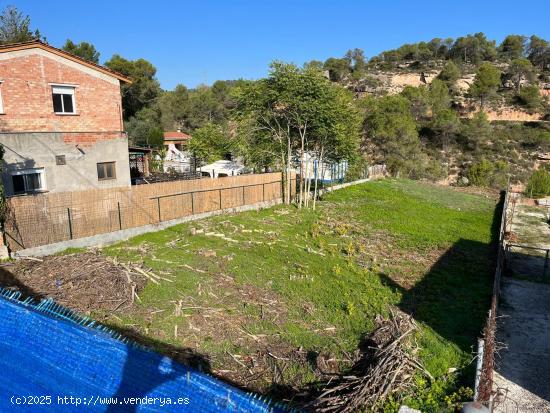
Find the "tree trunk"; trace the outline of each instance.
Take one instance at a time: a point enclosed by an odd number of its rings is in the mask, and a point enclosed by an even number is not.
[[[315,210],[316,208],[316,202],[318,194],[318,180],[319,172],[320,168],[323,163],[323,152],[324,148],[322,147],[321,146],[320,156],[315,173],[315,177],[314,192],[312,209]]]
[[[287,137],[287,160],[286,164],[287,176],[287,195],[286,204],[290,204],[291,200],[292,188],[292,184],[291,163],[291,144],[290,137]]]
[[[304,191],[303,192],[304,186],[304,139],[302,135],[301,139],[300,158],[300,181],[299,200],[298,207],[300,208],[302,207]]]

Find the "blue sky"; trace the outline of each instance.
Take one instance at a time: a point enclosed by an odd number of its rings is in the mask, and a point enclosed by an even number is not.
[[[547,0],[526,2],[510,1],[463,0],[459,1],[432,0],[410,1],[284,0],[170,1],[76,0],[72,1],[40,0],[0,1],[1,5],[13,4],[26,14],[30,15],[33,27],[39,28],[50,44],[61,47],[66,39],[92,42],[101,53],[101,64],[116,52],[129,59],[144,58],[152,62],[157,68],[157,76],[163,88],[171,89],[179,82],[191,88],[201,83],[210,84],[219,79],[258,78],[266,75],[271,60],[283,60],[299,64],[312,59],[323,60],[332,56],[342,56],[348,49],[358,47],[364,49],[367,58],[402,44],[440,37],[455,37],[480,31],[485,32],[489,38],[500,41],[508,33],[531,35],[535,34],[550,40],[550,5]]]

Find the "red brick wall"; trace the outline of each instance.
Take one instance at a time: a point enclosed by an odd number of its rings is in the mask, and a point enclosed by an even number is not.
[[[0,131],[9,132],[39,132],[50,131],[83,132],[122,131],[120,86],[117,79],[113,82],[78,69],[62,62],[61,58],[53,56],[47,57],[33,49],[25,55],[0,60],[0,85],[4,109],[4,114],[0,115]],[[56,115],[53,110],[51,83],[78,85],[75,90],[77,115]],[[67,138],[72,142],[83,140],[82,144],[91,144],[91,136],[73,134]],[[102,139],[119,136],[114,134],[107,134]],[[97,140],[102,135],[96,135]]]

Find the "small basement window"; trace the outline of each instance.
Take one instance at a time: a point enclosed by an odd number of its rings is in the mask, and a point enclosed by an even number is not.
[[[115,162],[104,162],[100,163],[97,163],[97,168],[98,180],[101,180],[116,179],[116,175]]]
[[[19,194],[36,192],[45,190],[44,174],[44,170],[42,169],[34,169],[22,170],[11,172],[12,177],[13,190],[14,194]]]
[[[75,86],[52,86],[53,107],[56,114],[76,114],[75,95]]]

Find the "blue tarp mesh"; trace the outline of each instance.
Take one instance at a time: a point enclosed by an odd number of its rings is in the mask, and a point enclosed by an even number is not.
[[[225,412],[283,412],[288,410],[256,395],[243,392],[207,375],[178,363],[169,358],[148,350],[124,339],[116,333],[49,300],[35,302],[29,299],[21,301],[18,293],[0,289],[0,412]]]

